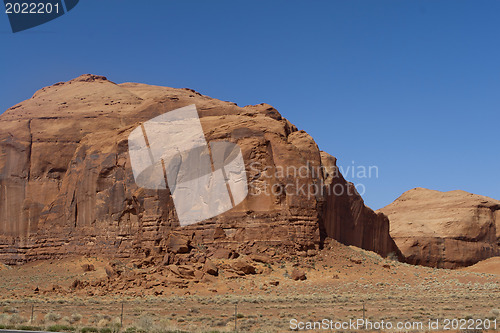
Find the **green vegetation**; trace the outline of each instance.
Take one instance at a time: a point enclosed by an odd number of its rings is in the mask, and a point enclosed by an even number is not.
[[[71,326],[56,324],[57,325],[52,325],[47,328],[47,331],[52,332],[75,332],[76,330],[76,328]]]
[[[79,331],[82,333],[97,333],[100,331],[97,328],[93,327],[84,327]]]

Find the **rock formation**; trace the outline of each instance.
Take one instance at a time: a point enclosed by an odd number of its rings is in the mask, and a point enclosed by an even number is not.
[[[116,84],[101,76],[84,75],[70,81],[41,89],[32,98],[12,107],[0,116],[0,261],[10,264],[71,254],[103,254],[118,257],[160,257],[168,265],[192,250],[214,253],[218,249],[227,249],[229,255],[235,257],[241,252],[273,256],[275,249],[313,254],[327,237],[387,255],[397,250],[388,233],[388,219],[365,207],[361,198],[355,191],[347,193],[352,186],[332,170],[336,168],[333,157],[321,153],[313,139],[281,116],[277,110],[266,104],[242,107],[207,97],[189,89],[178,89],[134,83]],[[207,141],[224,140],[239,144],[244,158],[249,186],[249,195],[242,203],[226,213],[196,224],[180,228],[169,190],[146,190],[135,185],[128,154],[128,136],[135,127],[157,115],[192,104],[196,105]],[[337,197],[328,190],[337,183],[347,190]],[[295,174],[294,170],[303,170],[302,174]]]
[[[443,268],[453,268],[471,265],[490,257],[500,255],[499,243],[500,239],[500,202],[490,198],[461,191],[442,192],[420,188],[416,188],[405,193],[392,203],[379,210],[390,219],[390,233],[408,263]]]
[[[389,234],[389,221],[385,215],[381,213],[376,213],[365,205],[363,200],[356,190],[355,186],[351,183],[345,180],[336,165],[336,159],[324,152],[321,152],[325,181],[326,185],[324,199],[323,215],[320,221],[321,230],[326,237],[332,238],[344,244],[356,245],[356,246],[379,253],[385,256],[392,254],[395,258],[402,259],[401,253],[392,239]]]

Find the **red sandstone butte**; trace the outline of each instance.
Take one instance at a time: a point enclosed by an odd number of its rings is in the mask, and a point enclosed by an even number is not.
[[[116,84],[101,76],[87,74],[66,82],[57,83],[36,92],[33,97],[12,107],[0,116],[0,261],[10,264],[76,254],[99,254],[125,258],[161,255],[167,263],[174,260],[175,252],[184,253],[193,248],[214,250],[220,248],[230,249],[235,257],[238,252],[289,251],[308,251],[313,254],[328,237],[386,255],[397,250],[390,236],[387,218],[367,208],[358,194],[335,196],[325,194],[307,195],[300,193],[259,194],[259,189],[284,188],[287,184],[306,185],[315,184],[325,189],[334,184],[352,187],[341,175],[328,176],[327,172],[309,173],[302,177],[278,173],[279,169],[307,167],[332,170],[336,167],[334,158],[320,151],[312,137],[295,127],[270,105],[262,104],[243,107],[208,97],[189,89],[178,89],[135,83]],[[149,190],[138,187],[134,181],[128,153],[128,135],[137,126],[157,115],[192,104],[196,104],[207,141],[222,140],[237,143],[241,148],[246,165],[250,194],[241,204],[224,214],[193,225],[180,228],[170,193],[165,190]]]
[[[462,191],[443,192],[421,188],[417,188],[406,192],[391,204],[379,210],[388,216],[390,221],[390,233],[408,263],[443,268],[454,268],[472,265],[487,258],[500,255],[500,201]]]

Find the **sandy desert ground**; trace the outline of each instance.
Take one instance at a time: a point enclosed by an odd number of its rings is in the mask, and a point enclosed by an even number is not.
[[[410,265],[382,258],[376,254],[353,247],[347,247],[334,242],[330,247],[311,257],[295,257],[269,264],[257,264],[260,274],[236,277],[223,270],[231,260],[217,260],[221,275],[210,282],[192,283],[182,287],[172,286],[140,287],[121,290],[104,286],[91,287],[75,290],[71,288],[75,280],[94,282],[108,279],[105,269],[110,258],[77,257],[60,260],[34,262],[18,267],[2,267],[0,274],[0,290],[2,297],[0,320],[4,327],[29,325],[43,328],[109,332],[119,330],[123,303],[122,331],[133,332],[146,331],[227,332],[235,330],[235,316],[238,332],[284,332],[292,330],[302,323],[332,320],[331,325],[365,318],[373,324],[384,322],[393,324],[392,330],[386,328],[382,331],[444,331],[446,320],[460,319],[467,324],[487,319],[498,326],[500,303],[500,258],[493,258],[468,268],[459,270],[444,270]],[[306,271],[307,280],[294,282],[289,276],[294,266]],[[439,330],[428,328],[429,319],[439,321]],[[93,264],[96,271],[84,272],[82,264]],[[475,327],[461,327],[463,332],[482,331]],[[333,331],[371,331],[349,327]],[[413,325],[400,330],[395,327],[398,323]]]

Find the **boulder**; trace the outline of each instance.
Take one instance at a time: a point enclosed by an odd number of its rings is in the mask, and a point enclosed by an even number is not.
[[[302,270],[297,268],[294,268],[291,273],[290,278],[295,281],[302,281],[307,279],[306,273]]]
[[[258,262],[262,263],[267,264],[271,262],[271,258],[269,256],[265,255],[254,254],[250,254],[249,257],[251,259],[256,262]]]
[[[226,248],[218,248],[213,252],[212,257],[215,259],[229,259],[233,257],[234,257],[234,251],[231,250]]]
[[[168,268],[174,275],[180,278],[187,279],[189,279],[194,278],[195,274],[195,270],[193,266],[189,265],[169,265]]]
[[[246,260],[242,259],[239,259],[234,262],[231,266],[237,273],[241,273],[246,275],[249,274],[256,274],[256,267]]]
[[[166,253],[163,258],[162,263],[162,265],[166,266],[172,264],[173,264],[175,256],[171,253]]]
[[[93,264],[83,264],[82,267],[83,271],[86,272],[95,271],[95,268]]]
[[[108,277],[109,278],[113,278],[118,276],[118,274],[114,268],[109,265],[106,265],[105,267],[105,271]]]
[[[193,266],[191,265],[180,265],[179,267],[178,265],[178,270],[182,278],[193,278],[195,275],[195,270]]]
[[[76,279],[72,282],[71,287],[71,289],[75,290],[77,289],[81,289],[85,288],[88,284],[88,282],[82,281],[78,279]]]
[[[483,196],[473,194],[462,191],[443,192],[421,188],[417,188],[406,192],[388,206],[379,210],[390,219],[390,233],[404,256],[404,260],[409,263],[441,268],[454,268],[472,265],[487,258],[500,255],[499,243],[500,239],[500,201]]]
[[[218,269],[216,265],[210,260],[206,260],[206,261],[203,267],[203,272],[204,272],[211,275],[216,276],[218,275]]]
[[[203,280],[205,273],[199,270],[195,270],[194,273],[194,278],[200,281],[201,280]]]

